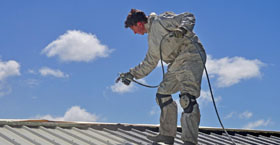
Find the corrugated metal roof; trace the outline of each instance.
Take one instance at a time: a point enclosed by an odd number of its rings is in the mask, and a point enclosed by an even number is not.
[[[154,135],[158,134],[158,125],[144,125],[99,123],[65,122],[41,120],[23,120],[19,121],[11,120],[2,120],[0,123],[0,145],[89,145],[150,145],[153,143],[146,138],[147,135]],[[280,132],[272,131],[249,130],[231,129],[227,129],[228,132],[237,144],[248,145],[256,144],[263,145],[280,145]],[[205,145],[212,144],[231,144],[231,142],[221,129],[217,128],[212,128],[200,127],[199,132],[199,139],[198,137],[199,144]],[[181,128],[178,127],[174,145],[180,145],[184,143],[180,140],[181,134]]]

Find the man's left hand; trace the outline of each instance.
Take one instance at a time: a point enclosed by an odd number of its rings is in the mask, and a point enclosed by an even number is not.
[[[181,27],[178,28],[173,31],[174,36],[177,38],[183,38],[184,36],[187,32],[187,30]]]

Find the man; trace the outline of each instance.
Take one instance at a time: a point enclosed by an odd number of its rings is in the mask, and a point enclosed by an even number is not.
[[[157,65],[161,58],[168,66],[168,70],[158,88],[156,96],[156,101],[160,108],[161,109],[160,120],[159,134],[155,136],[148,136],[147,138],[155,142],[162,142],[173,145],[177,130],[177,106],[171,95],[179,91],[180,91],[180,104],[184,111],[183,111],[181,116],[182,136],[181,138],[185,145],[190,145],[197,144],[198,133],[198,129],[200,121],[200,115],[199,106],[195,100],[200,96],[201,82],[205,61],[206,63],[206,54],[203,47],[198,38],[193,31],[195,19],[192,13],[184,13],[177,15],[171,12],[166,12],[160,15],[153,13],[147,17],[143,11],[132,9],[128,15],[125,22],[125,27],[133,30],[135,34],[139,34],[143,35],[148,32],[148,43],[149,47],[145,59],[137,66],[133,68],[128,72],[122,74],[124,77],[122,81],[127,85],[129,85],[132,79],[139,79],[148,75]]]

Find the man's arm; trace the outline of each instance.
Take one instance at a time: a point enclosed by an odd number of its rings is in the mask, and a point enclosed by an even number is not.
[[[138,79],[142,78],[146,76],[156,67],[158,63],[160,58],[159,59],[159,55],[155,54],[155,52],[151,51],[153,50],[149,48],[149,49],[146,55],[144,60],[138,65],[135,67],[131,69],[130,68],[130,73],[137,79]]]

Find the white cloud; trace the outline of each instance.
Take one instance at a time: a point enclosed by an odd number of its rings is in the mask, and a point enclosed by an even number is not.
[[[29,68],[28,73],[33,74],[37,74],[35,70],[31,69],[30,70]]]
[[[241,113],[236,112],[232,112],[225,116],[225,119],[227,119],[239,117],[239,119],[248,119],[252,117],[253,115],[253,113],[248,111],[245,111]]]
[[[245,129],[254,129],[260,127],[265,127],[273,123],[271,121],[270,119],[266,120],[261,119],[263,120],[258,120],[254,122],[251,122],[244,126]]]
[[[241,57],[231,57],[233,58],[226,57],[219,59],[214,59],[210,56],[209,55],[207,61],[206,65],[209,73],[212,77],[214,76],[218,76],[217,81],[218,87],[228,87],[235,84],[239,83],[242,80],[248,79],[256,77],[261,77],[260,67],[264,66],[264,63],[257,59],[251,60]]]
[[[161,61],[159,61],[157,65],[157,67],[162,67]],[[163,64],[164,67],[168,66],[168,63],[167,65],[164,61]]]
[[[88,62],[95,59],[99,57],[107,57],[112,51],[106,46],[100,43],[100,42],[95,35],[76,30],[69,30],[64,34],[60,36],[58,36],[60,37],[49,44],[42,51],[42,53],[44,53],[49,57],[58,56],[61,61],[68,62],[74,61],[79,62]]]
[[[44,67],[39,70],[39,71],[42,76],[46,76],[50,75],[58,78],[65,78],[69,77],[69,75],[64,73],[61,71],[57,69],[56,70],[46,67]]]
[[[4,62],[0,60],[0,81],[1,81],[9,77],[14,76],[19,76],[20,74],[20,64],[17,62],[13,60],[12,60],[5,62]]]
[[[99,117],[96,115],[86,111],[86,110],[81,108],[78,106],[73,106],[65,112],[64,116],[58,117],[54,117],[51,115],[37,116],[34,118],[43,119],[59,121],[78,121],[93,122],[99,120]]]
[[[198,101],[201,106],[205,105],[211,102],[212,102],[212,100],[211,93],[208,91],[201,90],[201,93],[199,99],[198,97]],[[217,96],[219,97],[214,97],[215,101],[216,104],[218,102],[221,101],[222,98],[220,97],[222,96]]]
[[[122,94],[123,93],[133,92],[136,88],[135,83],[133,82],[131,82],[129,86],[125,85],[121,82],[121,80],[117,83],[116,83],[110,87],[112,91],[113,92]],[[146,84],[146,81],[143,79],[138,79],[140,80],[136,80],[142,83]]]
[[[5,61],[7,62],[3,61],[0,60],[0,97],[3,96],[10,94],[12,92],[12,88],[5,82],[5,78],[6,79],[9,77],[15,76],[19,76],[20,74],[20,64],[17,62],[13,60]]]
[[[229,113],[229,114],[225,116],[225,119],[229,119],[233,117],[236,113],[237,112],[233,112]]]
[[[239,115],[239,118],[244,119],[248,119],[252,117],[253,115],[253,113],[248,111],[246,111],[242,113]]]
[[[113,85],[111,87],[112,92],[119,93],[123,93],[132,92],[133,91],[135,87],[133,83],[132,83],[128,86],[123,84],[122,82],[117,82],[119,83],[116,83]]]

